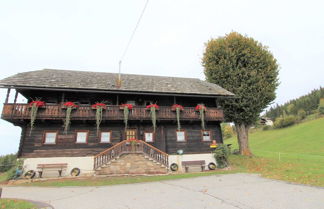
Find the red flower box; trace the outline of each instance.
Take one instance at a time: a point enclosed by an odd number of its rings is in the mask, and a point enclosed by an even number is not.
[[[205,111],[208,109],[203,105],[197,105],[195,108],[196,111],[198,111],[203,109]]]
[[[91,109],[96,109],[100,108],[105,109],[107,108],[106,104],[102,103],[96,103],[91,106],[93,108]]]
[[[77,105],[73,102],[67,102],[63,104],[65,108],[69,107],[76,108],[79,106]]]
[[[36,107],[42,107],[46,105],[47,104],[43,101],[36,100],[38,101],[33,101],[29,103],[29,107],[32,107],[35,103],[36,105]]]
[[[159,108],[160,107],[156,104],[150,104],[152,105],[148,105],[147,104],[146,109],[151,109],[152,107],[156,108],[157,111]]]
[[[133,105],[131,104],[122,104],[121,106],[120,104],[120,109],[124,109],[126,106],[130,111],[133,107]]]
[[[183,111],[184,109],[184,107],[183,106],[178,104],[173,104],[175,105],[172,105],[171,109],[172,111],[176,111],[177,108],[180,108],[180,111]]]

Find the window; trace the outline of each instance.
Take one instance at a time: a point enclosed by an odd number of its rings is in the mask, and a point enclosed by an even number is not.
[[[87,143],[88,135],[88,131],[77,131],[76,136],[76,143]]]
[[[111,131],[105,131],[101,132],[100,138],[100,142],[103,143],[110,143],[111,141]]]
[[[154,139],[154,135],[153,132],[145,132],[144,135],[145,133],[144,138],[145,136],[145,141],[148,142],[153,142],[154,141],[153,137]]]
[[[185,131],[176,131],[176,135],[178,143],[179,142],[185,142],[186,140],[186,138]]]
[[[202,131],[202,140],[205,141],[211,141],[211,131]]]
[[[44,144],[56,144],[57,132],[45,132],[44,137]]]

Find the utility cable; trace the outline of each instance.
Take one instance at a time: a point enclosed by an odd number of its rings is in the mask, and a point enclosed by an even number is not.
[[[121,67],[122,61],[124,58],[133,39],[137,29],[138,28],[145,11],[149,2],[149,0],[147,0],[141,13],[139,18],[131,35],[124,51],[123,52],[121,57],[119,61],[119,75],[118,79],[120,83],[120,79]]]

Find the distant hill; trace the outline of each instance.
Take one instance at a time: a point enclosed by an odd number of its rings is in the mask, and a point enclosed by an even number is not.
[[[274,121],[277,118],[284,115],[298,115],[298,111],[305,111],[307,116],[308,115],[313,114],[317,112],[318,107],[320,99],[320,98],[324,98],[324,88],[320,87],[319,89],[315,89],[310,93],[293,100],[291,100],[286,103],[282,105],[277,105],[272,107],[267,111],[266,112],[264,116],[270,118]]]

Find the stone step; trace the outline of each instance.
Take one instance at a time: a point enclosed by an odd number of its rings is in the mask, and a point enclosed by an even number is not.
[[[96,174],[100,175],[121,174],[164,174],[168,172],[168,169],[163,165],[147,157],[146,158],[144,154],[137,154],[132,153],[128,154],[124,154],[119,157],[119,159],[114,160],[103,166],[99,169],[97,169]]]

